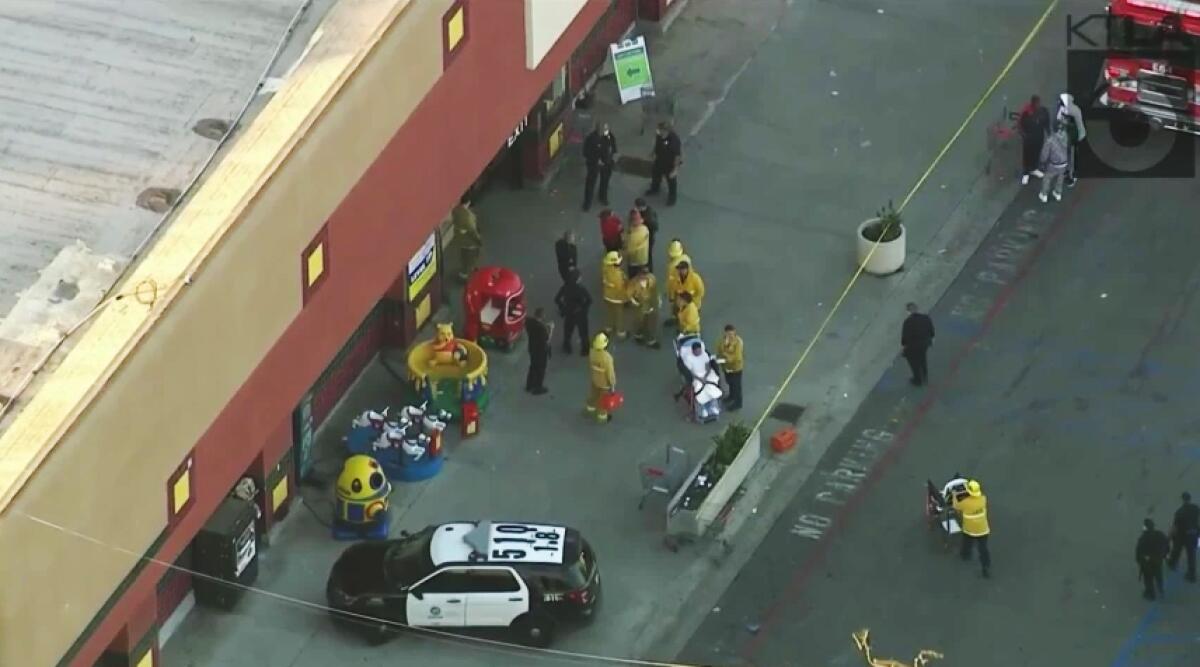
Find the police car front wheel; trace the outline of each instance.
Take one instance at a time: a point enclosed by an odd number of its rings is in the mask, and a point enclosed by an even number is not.
[[[544,615],[535,613],[527,613],[515,619],[511,626],[518,640],[524,644],[536,647],[546,647],[551,643],[555,629],[549,618]]]

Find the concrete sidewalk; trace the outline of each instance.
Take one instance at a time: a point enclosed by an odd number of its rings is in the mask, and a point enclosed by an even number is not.
[[[943,145],[1041,12],[1040,3],[1018,2],[1001,10],[945,3],[919,8],[887,2],[883,12],[816,2],[693,0],[666,35],[651,41],[652,65],[659,87],[673,91],[686,159],[677,207],[659,209],[662,229],[655,252],[661,280],[666,241],[681,237],[708,287],[703,316],[706,336],[714,340],[725,322],[736,324],[746,342],[746,407],[740,417],[755,422],[855,271],[853,229],[889,199],[900,200]],[[555,648],[623,657],[671,656],[671,630],[692,625],[707,596],[719,594],[745,548],[752,548],[791,495],[770,490],[802,480],[895,355],[896,332],[906,300],[931,303],[944,291],[1011,197],[1013,184],[983,177],[985,124],[999,116],[999,100],[972,127],[907,211],[908,270],[888,279],[864,278],[849,295],[782,400],[806,407],[799,451],[764,463],[729,535],[734,553],[722,564],[703,546],[672,553],[662,548],[662,514],[638,511],[637,465],[672,443],[699,454],[720,427],[689,424],[671,398],[678,385],[672,353],[617,342],[612,349],[626,405],[611,425],[599,426],[581,416],[587,381],[585,359],[554,356],[548,375],[549,394],[534,398],[522,392],[526,362],[524,351],[490,357],[495,397],[477,439],[448,445],[450,460],[439,478],[397,489],[395,530],[466,517],[506,516],[560,522],[580,528],[595,547],[605,575],[606,602],[594,625],[561,638]],[[251,595],[230,615],[197,610],[165,649],[167,665],[392,665],[399,656],[428,666],[496,664],[489,648],[412,636],[375,649],[334,631],[322,611]],[[595,215],[580,213],[582,166],[572,144],[555,184],[543,191],[493,191],[478,204],[486,261],[510,266],[526,280],[531,307],[548,306],[558,286],[552,242],[567,227],[581,234],[581,270],[598,300],[600,247]],[[314,512],[294,511],[265,555],[259,584],[268,591],[320,604],[327,570],[344,545],[331,541],[322,523],[330,515],[329,489],[305,489],[304,500]],[[332,452],[349,417],[365,408],[389,404],[400,383],[377,363],[364,374],[318,437],[320,451]],[[650,150],[651,135],[638,136],[643,114],[638,106],[614,108],[612,81],[601,81],[593,113],[611,122],[624,154],[643,155]],[[616,175],[610,198],[616,210],[626,211],[647,183]],[[855,29],[870,51],[847,49],[843,35]],[[946,26],[982,24],[988,29],[959,36]],[[1017,68],[1026,81],[1012,90],[1024,96],[1032,69]],[[331,478],[339,462],[332,457],[321,465]],[[927,101],[931,85],[940,92],[937,105]],[[938,42],[936,54],[918,45]],[[389,363],[403,369],[398,353]]]

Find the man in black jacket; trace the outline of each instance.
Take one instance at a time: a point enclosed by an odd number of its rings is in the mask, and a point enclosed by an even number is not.
[[[608,206],[608,187],[617,156],[617,143],[607,124],[597,124],[591,133],[586,136],[582,146],[586,167],[585,188],[583,210],[589,211],[594,194],[598,194],[598,199],[602,205]]]
[[[570,231],[566,231],[560,239],[555,242],[555,251],[558,271],[564,284],[568,283],[571,272],[577,270],[577,251],[576,238],[574,232]]]
[[[560,289],[555,298],[555,302],[564,320],[563,351],[568,354],[572,353],[571,339],[573,332],[578,331],[581,356],[587,356],[589,352],[588,312],[592,301],[590,294],[579,282],[580,273],[576,270],[568,275],[568,280]]]
[[[908,363],[913,374],[909,382],[915,386],[923,386],[928,382],[927,351],[932,344],[935,334],[933,322],[928,315],[918,312],[916,304],[909,302],[907,306],[908,316],[903,323],[901,340],[902,354]]]
[[[1183,503],[1174,515],[1172,530],[1172,546],[1167,566],[1174,571],[1183,552],[1187,554],[1187,570],[1184,578],[1189,582],[1196,582],[1196,562],[1197,542],[1200,538],[1200,507],[1191,502],[1191,495],[1185,492],[1181,495]]]
[[[1144,522],[1144,530],[1137,543],[1135,556],[1139,569],[1139,575],[1144,585],[1143,597],[1148,600],[1154,600],[1157,594],[1161,596],[1163,592],[1163,561],[1166,557],[1168,552],[1168,541],[1166,535],[1155,528],[1155,523],[1147,517]]]
[[[544,309],[539,307],[535,309],[533,317],[526,319],[525,328],[528,338],[528,345],[530,361],[525,390],[535,395],[542,395],[548,391],[544,385],[545,374],[548,362],[551,355],[551,347],[550,342],[554,323],[545,322]]]
[[[641,215],[644,223],[649,231],[649,262],[646,269],[653,274],[653,266],[655,238],[659,229],[657,214],[655,210],[649,206],[645,199],[638,197],[635,201],[635,207]]]
[[[668,191],[667,206],[674,206],[677,198],[677,181],[678,171],[682,163],[682,151],[681,140],[666,121],[658,123],[655,142],[652,152],[652,166],[651,185],[645,195],[653,195],[659,192],[663,178],[667,180]]]

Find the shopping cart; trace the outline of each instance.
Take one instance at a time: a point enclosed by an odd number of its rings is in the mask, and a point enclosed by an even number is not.
[[[1020,165],[1021,139],[1017,124],[1019,112],[1011,112],[1004,106],[999,120],[989,125],[987,129],[987,162],[984,173],[992,174],[994,162],[1000,165],[999,177],[1003,180],[1010,175],[1020,176]]]
[[[674,446],[666,446],[664,458],[660,461],[642,463],[638,465],[642,491],[638,506],[639,510],[643,509],[646,501],[651,495],[660,494],[668,501],[674,496],[688,475],[691,469],[689,456],[685,450]]]
[[[967,494],[967,479],[956,473],[941,489],[937,488],[931,480],[927,480],[925,499],[925,514],[930,529],[937,528],[942,537],[943,547],[949,547],[951,538],[955,535],[962,532],[957,513],[953,508],[954,501],[964,499]]]

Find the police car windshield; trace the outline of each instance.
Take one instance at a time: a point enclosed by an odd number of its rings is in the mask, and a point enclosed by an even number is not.
[[[434,532],[431,527],[397,541],[389,548],[384,558],[384,575],[389,586],[402,587],[410,585],[433,570],[434,565],[430,556],[430,543]]]

